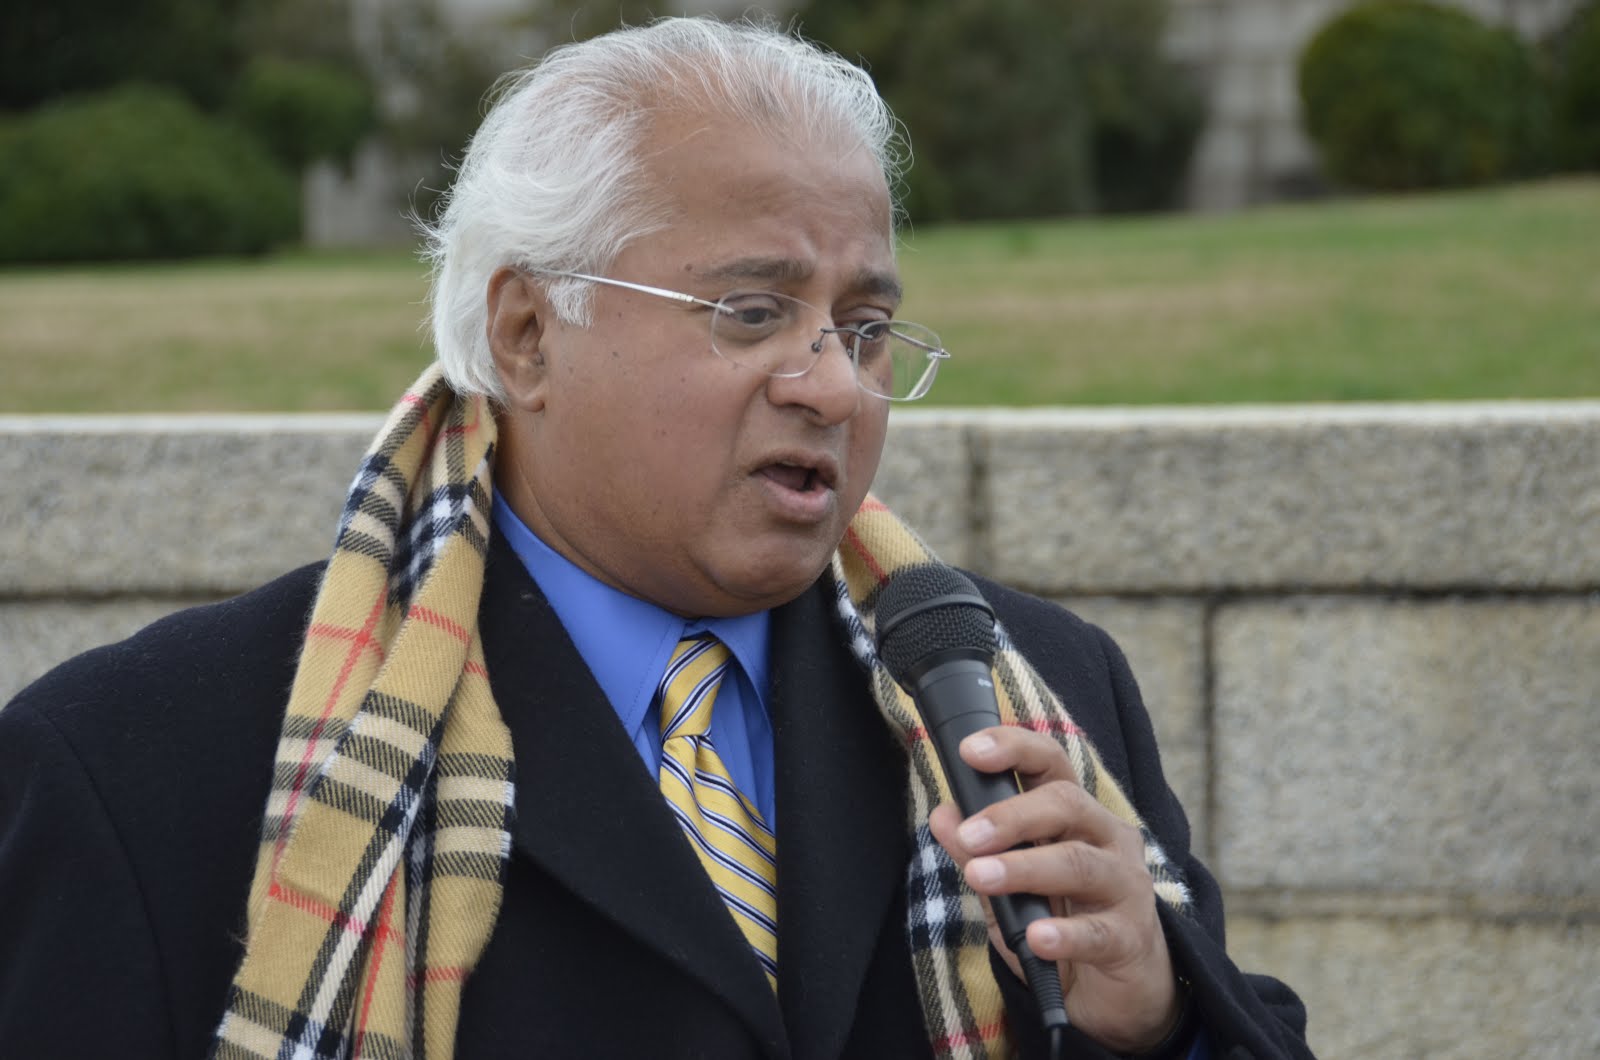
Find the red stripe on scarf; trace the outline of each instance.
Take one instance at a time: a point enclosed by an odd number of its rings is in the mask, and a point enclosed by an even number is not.
[[[1003,1033],[1006,1027],[1005,1018],[1000,1019],[979,1027],[974,1031],[965,1031],[932,1040],[932,1044],[936,1053],[949,1053],[973,1044],[992,1043]]]
[[[469,661],[464,666],[464,671],[484,679],[488,678],[488,672],[485,665],[475,662]]]
[[[407,391],[402,397],[402,402],[412,405],[422,410],[422,425],[424,434],[428,435],[432,434],[430,407],[422,395]]]
[[[408,616],[441,629],[449,633],[465,644],[471,641],[471,633],[466,628],[443,615],[423,606],[414,606]]]
[[[330,639],[351,641],[361,648],[370,648],[377,653],[380,661],[384,659],[385,653],[382,645],[367,634],[370,628],[359,631],[326,623],[313,623],[307,628],[308,635]]]
[[[845,540],[857,554],[872,573],[879,584],[884,583],[887,579],[887,575],[861,541],[851,526],[847,526],[845,533]]]
[[[310,896],[294,890],[275,880],[270,886],[267,897],[322,919],[330,925],[342,921],[342,931],[359,936],[365,934],[367,927],[366,921],[341,913],[338,909]],[[389,924],[379,921],[379,938],[395,942],[402,941],[400,934]]]
[[[470,418],[462,425],[446,428],[443,435],[464,435],[475,431],[479,426],[481,403],[475,399],[467,399],[466,404]],[[459,401],[455,405],[459,409]]]
[[[456,966],[448,967],[432,967],[425,969],[421,978],[424,983],[449,982],[463,982],[469,972],[467,968]],[[408,989],[414,989],[417,983],[418,978],[414,973],[407,976]]]
[[[325,723],[330,715],[361,654],[369,646],[375,645],[372,632],[384,610],[385,596],[380,592],[361,630],[351,638],[352,642],[335,682],[324,704],[322,712],[308,740],[285,806],[283,817],[285,824],[276,842],[273,855],[272,877],[276,878],[276,870],[291,831],[297,805],[317,742],[321,739]]]
[[[357,1031],[354,1046],[355,1060],[360,1060],[368,1018],[376,984],[386,948],[386,940],[391,931],[390,924],[395,893],[394,878],[392,876],[386,889],[379,917],[377,937],[374,943],[366,976],[367,980],[360,1014],[357,1021]]]

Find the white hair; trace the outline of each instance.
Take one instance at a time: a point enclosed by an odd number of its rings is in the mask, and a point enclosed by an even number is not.
[[[502,266],[603,274],[628,243],[661,227],[664,204],[651,194],[641,149],[654,109],[701,105],[786,136],[824,136],[871,151],[894,197],[906,156],[902,130],[865,72],[840,57],[769,24],[698,17],[665,19],[554,49],[534,66],[501,79],[491,108],[472,140],[436,223],[423,223],[424,256],[432,265],[430,312],[436,355],[457,391],[505,397],[486,338],[489,278]],[[547,287],[553,309],[564,321],[587,326],[593,285],[578,280],[554,280]]]

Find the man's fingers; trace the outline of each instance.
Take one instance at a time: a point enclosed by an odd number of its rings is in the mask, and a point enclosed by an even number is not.
[[[1111,916],[1094,913],[1080,913],[1069,917],[1040,919],[1028,926],[1027,935],[1029,947],[1037,956],[1045,960],[1066,961],[1104,968],[1120,964],[1130,956],[1130,941],[1126,934],[1118,932]]]
[[[961,841],[958,835],[958,827],[962,820],[959,809],[952,803],[942,803],[931,812],[929,819],[930,830],[937,841],[946,849],[959,868],[964,868],[973,855]]]
[[[1015,726],[995,726],[973,734],[961,742],[960,751],[963,760],[983,772],[1016,772],[1026,787],[1058,780],[1078,783],[1078,778],[1063,747],[1050,735]]]
[[[1125,862],[1109,850],[1078,841],[1070,841],[973,858],[962,867],[967,883],[978,893],[986,895],[1021,892],[1065,896],[1076,906],[1100,907],[1114,905],[1141,884]]]
[[[1059,780],[1037,787],[985,809],[963,823],[959,830],[959,838],[972,854],[993,853],[1023,844],[1050,843],[1065,839],[1077,839],[1099,846],[1114,846],[1138,840],[1135,832],[1075,783]]]

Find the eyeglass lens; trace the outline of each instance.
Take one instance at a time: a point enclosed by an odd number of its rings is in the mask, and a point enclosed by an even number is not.
[[[836,327],[828,315],[807,303],[773,292],[735,292],[719,300],[719,311],[712,313],[712,346],[725,359],[774,375],[799,376],[811,369],[826,348],[827,335],[836,334],[854,360],[860,385],[874,393],[900,401],[924,394],[937,367],[938,336],[924,327],[904,322],[876,321],[853,327]]]

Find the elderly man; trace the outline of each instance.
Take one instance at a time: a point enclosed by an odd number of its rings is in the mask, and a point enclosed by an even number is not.
[[[882,588],[904,570],[944,569],[869,493],[892,401],[922,396],[945,354],[933,331],[894,319],[901,292],[894,252],[896,126],[864,73],[771,28],[670,19],[558,50],[506,88],[476,137],[431,240],[438,361],[397,407],[355,478],[332,558],[233,601],[174,615],[129,640],[66,663],[0,712],[0,1052],[15,1057],[893,1057],[1306,1055],[1300,1002],[1282,984],[1240,974],[1225,957],[1217,887],[1187,852],[1187,824],[1162,778],[1149,724],[1122,656],[1103,634],[1049,604],[982,582],[1000,629],[992,672],[1007,724],[969,736],[959,753],[974,770],[1018,776],[1024,791],[961,819],[913,706],[873,650]],[[1060,973],[1069,1028],[1046,1034],[1011,947],[985,920],[990,896],[1035,892],[1054,903],[1016,945]]]

